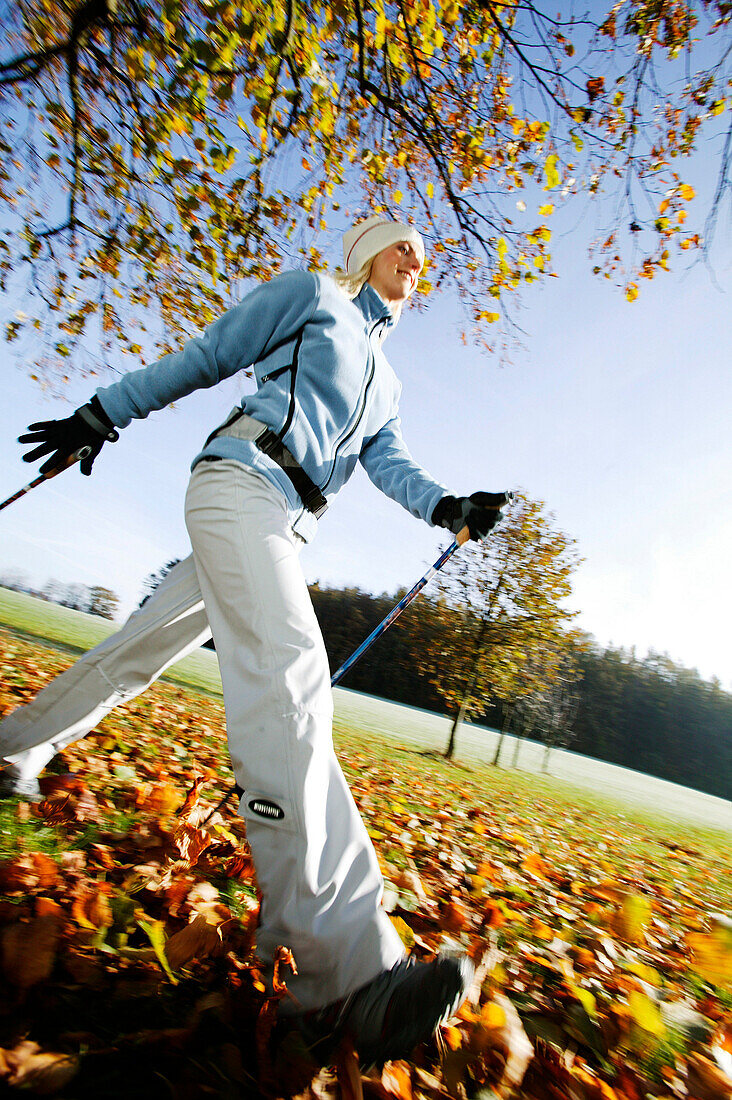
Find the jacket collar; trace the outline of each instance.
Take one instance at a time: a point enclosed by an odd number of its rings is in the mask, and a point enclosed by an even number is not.
[[[353,301],[363,315],[367,322],[372,323],[380,321],[384,323],[385,329],[387,333],[396,323],[388,307],[375,289],[367,282]]]

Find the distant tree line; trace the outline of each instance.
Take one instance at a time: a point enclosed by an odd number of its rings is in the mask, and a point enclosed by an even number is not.
[[[114,591],[102,586],[89,586],[76,582],[62,582],[51,577],[42,588],[34,587],[27,579],[26,575],[17,570],[8,570],[0,575],[0,586],[23,593],[76,610],[95,615],[113,621],[119,604],[119,597]]]
[[[463,546],[420,596],[349,671],[342,686],[454,718],[445,756],[453,755],[459,723],[467,717],[514,737],[514,767],[522,738],[544,742],[546,768],[552,748],[570,746],[577,752],[724,797],[732,799],[732,694],[655,652],[642,659],[622,649],[603,649],[572,627],[573,614],[566,610],[573,572],[579,561],[573,540],[560,531],[542,503],[517,494],[501,524],[484,543]],[[376,596],[356,588],[333,588],[315,583],[309,588],[333,671],[337,670],[394,606],[404,592]],[[176,562],[170,561],[145,579],[143,597],[147,598]],[[492,762],[500,764],[507,739],[500,737]]]
[[[577,676],[571,685],[572,701],[569,706],[564,685],[547,700],[541,695],[522,700],[501,699],[487,682],[478,685],[479,696],[492,702],[473,713],[473,720],[501,730],[505,724],[514,736],[527,736],[552,744],[571,744],[571,750],[732,800],[732,696],[715,680],[705,681],[695,672],[674,663],[666,656],[651,654],[641,659],[627,650],[599,647],[586,640],[572,647]],[[444,613],[433,598],[422,594],[349,672],[341,686],[413,706],[453,716],[459,706],[454,699],[446,701],[435,686],[435,674],[424,667],[424,652],[439,643],[439,634],[446,629]],[[310,590],[333,670],[337,669],[394,605],[401,594],[373,596],[356,588],[337,589],[313,585]],[[459,622],[456,629],[465,632],[465,623]]]

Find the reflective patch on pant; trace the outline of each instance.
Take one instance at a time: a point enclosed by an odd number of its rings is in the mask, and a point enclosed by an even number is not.
[[[258,816],[270,820],[274,820],[281,821],[285,816],[285,812],[278,804],[271,800],[262,798],[251,798],[247,804],[249,810]]]
[[[299,833],[298,816],[290,800],[278,791],[255,790],[249,789],[243,795],[239,804],[239,814],[248,824],[252,828],[258,828],[282,830],[288,833]]]

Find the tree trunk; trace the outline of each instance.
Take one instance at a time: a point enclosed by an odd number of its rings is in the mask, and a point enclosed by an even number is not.
[[[452,725],[448,744],[443,756],[448,760],[452,760],[455,750],[456,734],[459,724],[463,720],[479,676],[479,665],[483,650],[483,643],[487,630],[488,620],[484,618],[476,641],[474,653],[473,666],[469,683],[465,691],[459,708]]]
[[[446,759],[452,760],[454,755],[457,729],[463,720],[478,678],[478,665],[481,655],[480,648],[477,649],[474,668],[470,683],[464,695],[457,713],[452,724],[448,745],[445,751],[444,755]]]
[[[499,764],[499,760],[506,734],[512,725],[513,712],[510,708],[504,714],[504,719],[501,730],[492,765],[497,767]]]
[[[524,738],[530,738],[535,726],[535,722],[530,719],[528,726],[523,728],[520,733],[517,728],[514,732],[515,740],[514,756],[512,764],[512,768],[516,769],[517,767],[521,743]]]

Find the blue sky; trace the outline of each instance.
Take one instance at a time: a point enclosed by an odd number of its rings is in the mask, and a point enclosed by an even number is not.
[[[523,300],[524,345],[506,365],[461,344],[461,312],[451,296],[434,299],[425,313],[409,309],[384,348],[404,385],[401,409],[405,437],[417,459],[458,493],[518,486],[547,502],[561,528],[576,539],[584,561],[576,576],[574,606],[582,612],[578,623],[601,642],[659,650],[732,688],[732,649],[727,638],[732,606],[727,567],[732,536],[732,472],[730,434],[732,419],[732,263],[728,251],[729,224],[722,219],[714,252],[714,279],[701,263],[690,267],[689,252],[672,262],[672,272],[641,283],[641,297],[630,305],[612,283],[592,276],[586,250],[589,230],[558,235],[552,250],[558,276],[528,289]],[[119,444],[105,447],[89,480],[71,470],[3,512],[0,573],[16,567],[39,585],[49,578],[106,585],[120,594],[125,613],[138,603],[142,578],[169,558],[189,552],[182,511],[189,463],[209,432],[252,385],[236,378],[215,390],[195,395],[124,430]],[[307,579],[381,592],[412,585],[445,544],[445,536],[414,519],[382,496],[359,470],[321,522],[317,539],[301,556]],[[14,440],[31,420],[60,417],[90,397],[94,385],[76,381],[68,387],[66,402],[45,393],[7,353],[3,404],[0,408],[0,496],[4,498],[33,476]]]

